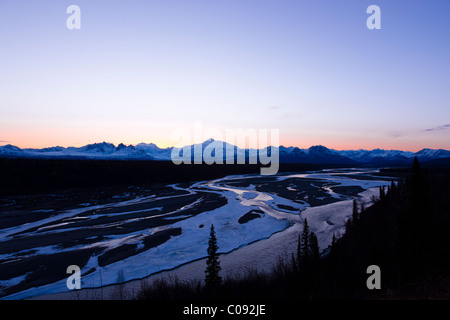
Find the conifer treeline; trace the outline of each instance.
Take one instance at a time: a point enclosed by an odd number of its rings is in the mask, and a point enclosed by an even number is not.
[[[408,177],[386,187],[380,187],[379,196],[371,207],[366,209],[362,206],[359,210],[356,200],[354,203],[352,217],[346,222],[346,233],[333,245],[328,256],[324,260],[322,273],[334,287],[328,292],[335,292],[337,297],[352,298],[373,296],[375,294],[388,298],[392,295],[398,298],[450,298],[450,293],[448,284],[450,261],[450,205],[449,201],[450,189],[449,184],[450,172],[445,169],[427,172],[422,169],[416,157],[413,163],[411,173]],[[379,266],[382,273],[382,292],[369,292],[365,286],[364,281],[367,277],[366,267],[373,264]],[[333,273],[333,280],[327,275]]]
[[[200,284],[191,285],[189,290],[179,284],[170,288],[176,292],[182,288],[184,299],[288,299],[365,299],[369,298],[450,299],[450,184],[450,170],[427,172],[420,168],[420,164],[415,160],[409,177],[402,179],[386,188],[381,187],[379,197],[372,199],[376,202],[368,208],[354,200],[352,214],[346,224],[346,232],[338,240],[334,234],[329,250],[320,258],[316,235],[310,229],[306,218],[303,224],[303,230],[298,237],[298,247],[295,255],[281,259],[271,274],[261,274],[254,270],[239,278],[225,278],[212,290],[203,290]],[[371,265],[378,265],[381,271],[381,290],[369,290],[366,285],[367,269]],[[214,248],[217,244],[212,228],[209,245]],[[141,296],[149,298],[161,295],[152,294]],[[211,268],[207,269],[206,275],[211,274]],[[213,253],[210,261],[216,261]]]

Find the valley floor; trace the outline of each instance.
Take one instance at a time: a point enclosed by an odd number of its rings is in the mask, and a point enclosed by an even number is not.
[[[117,290],[131,297],[143,283],[162,277],[175,276],[181,280],[202,280],[204,273],[206,250],[210,225],[214,224],[216,228],[223,275],[228,276],[256,268],[260,271],[270,271],[279,257],[296,250],[298,233],[302,227],[303,219],[307,218],[312,230],[317,234],[320,248],[324,249],[330,244],[332,235],[343,233],[346,219],[351,215],[352,201],[355,197],[368,205],[372,196],[378,193],[378,186],[390,184],[390,178],[373,177],[370,171],[346,170],[329,170],[300,174],[283,174],[271,177],[248,175],[231,176],[203,182],[168,185],[156,190],[147,190],[136,197],[129,194],[116,195],[115,202],[94,204],[86,202],[76,208],[69,209],[44,207],[38,209],[22,208],[12,202],[3,205],[0,214],[3,220],[8,222],[0,231],[0,288],[5,299],[20,299],[33,297],[71,299],[113,298]],[[67,290],[65,269],[72,264],[79,265],[82,270],[82,286],[84,290],[72,292]],[[36,221],[36,214],[43,218]]]

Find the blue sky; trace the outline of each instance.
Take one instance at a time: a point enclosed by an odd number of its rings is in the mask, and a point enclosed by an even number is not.
[[[194,121],[201,121],[206,128],[280,129],[280,144],[304,147],[320,144],[337,149],[381,148],[417,151],[425,147],[450,149],[450,23],[450,2],[445,0],[415,1],[334,1],[252,0],[76,1],[19,1],[1,0],[0,5],[0,141],[24,147],[75,146],[104,141],[123,143],[154,142],[161,146],[172,146],[171,133],[176,130],[192,128]],[[367,6],[375,4],[381,8],[381,30],[370,30],[366,28]],[[81,9],[81,30],[68,30],[66,7],[76,3]]]

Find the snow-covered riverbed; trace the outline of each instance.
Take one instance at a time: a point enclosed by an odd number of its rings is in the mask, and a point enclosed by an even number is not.
[[[210,225],[214,224],[218,241],[223,276],[237,274],[249,268],[256,268],[261,271],[270,271],[280,255],[293,252],[296,248],[296,242],[305,217],[313,231],[317,234],[320,248],[324,250],[330,243],[333,232],[338,235],[343,233],[346,219],[351,215],[352,201],[355,197],[369,205],[371,196],[378,194],[378,186],[391,184],[389,180],[375,179],[366,172],[350,170],[328,170],[319,172],[300,174],[288,174],[262,178],[254,175],[232,176],[212,181],[199,182],[187,186],[173,185],[174,189],[185,192],[183,196],[201,193],[216,194],[226,199],[226,203],[211,210],[206,210],[192,215],[192,208],[202,206],[203,202],[198,198],[174,210],[178,214],[172,216],[169,211],[163,218],[166,224],[127,233],[108,235],[107,239],[71,248],[71,250],[79,250],[91,245],[106,251],[125,245],[135,245],[139,249],[143,244],[146,235],[155,234],[163,230],[182,228],[181,234],[172,236],[160,244],[105,265],[100,266],[97,253],[92,255],[82,269],[82,288],[93,288],[75,292],[68,292],[65,278],[39,287],[31,288],[3,297],[9,299],[17,299],[37,297],[63,298],[110,298],[115,289],[113,285],[119,281],[125,281],[126,292],[130,293],[139,291],[142,279],[152,280],[163,275],[176,275],[180,280],[202,279],[203,275]],[[1,286],[10,286],[25,280],[23,276],[0,282]],[[259,213],[244,223],[240,223],[240,218],[252,211]],[[354,194],[349,193],[347,189],[336,189],[336,187],[359,187],[361,192]],[[43,246],[33,249],[51,253],[58,250],[54,247]],[[9,228],[5,234],[0,233],[0,240],[8,239],[13,232]],[[354,173],[367,175],[367,179],[351,178]],[[115,203],[112,207],[121,207],[126,211],[128,204]],[[57,218],[52,218],[52,223],[58,223]],[[139,199],[131,203],[139,205]],[[77,218],[80,212],[70,217]],[[38,221],[32,226],[39,227]],[[335,190],[346,191],[341,194]],[[167,198],[169,202],[176,198]],[[67,260],[67,265],[74,264]],[[298,194],[302,195],[301,199],[297,198]],[[153,199],[145,198],[147,202]],[[69,216],[66,212],[64,218]]]

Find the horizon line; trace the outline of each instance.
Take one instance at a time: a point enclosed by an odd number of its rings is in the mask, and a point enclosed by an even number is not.
[[[121,142],[117,143],[106,141],[83,144],[80,144],[80,146],[71,145],[65,146],[60,145],[56,145],[44,147],[24,147],[17,145],[11,143],[9,141],[1,141],[4,142],[9,142],[3,145],[0,145],[0,147],[4,147],[9,145],[20,148],[21,150],[32,149],[39,150],[49,148],[54,148],[58,147],[65,148],[80,148],[89,145],[101,144],[104,143],[111,144],[116,147],[122,144],[126,146],[132,146],[134,147],[140,144],[154,144],[157,148],[162,149],[174,148],[176,146],[160,147],[157,143],[151,142],[141,142],[134,144],[128,144]],[[418,151],[414,151],[401,149],[386,149],[379,147],[372,149],[359,148],[351,149],[341,149],[331,148],[325,145],[321,144],[313,144],[309,147],[302,147],[290,145],[288,147],[281,144],[278,147],[291,148],[297,148],[301,150],[305,150],[309,149],[313,147],[324,147],[330,150],[341,151],[372,151],[376,150],[393,151],[409,152],[416,153],[426,149],[435,150],[443,150],[450,151],[444,148],[431,148],[427,147],[419,149]],[[242,148],[223,140],[217,140],[213,138],[209,138],[201,142],[192,143],[191,145],[202,144],[211,140],[216,142],[227,143],[232,145],[241,149],[255,149],[253,148]],[[277,147],[270,145],[267,147]]]

